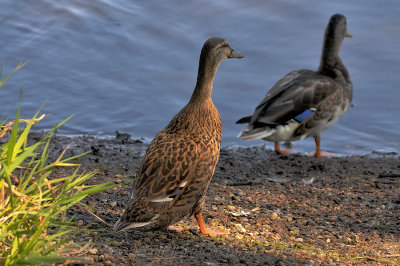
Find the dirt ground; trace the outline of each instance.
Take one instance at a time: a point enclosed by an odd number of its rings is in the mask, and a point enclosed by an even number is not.
[[[321,158],[315,158],[301,154],[277,155],[268,148],[262,147],[240,148],[222,148],[220,159],[208,192],[203,216],[209,228],[227,231],[225,235],[215,238],[198,235],[198,227],[194,218],[188,217],[177,224],[190,230],[186,232],[142,232],[114,233],[112,227],[121,215],[129,197],[132,181],[147,147],[142,141],[118,139],[109,140],[90,137],[57,137],[52,144],[52,156],[57,157],[66,146],[70,146],[66,156],[75,155],[91,149],[92,153],[78,159],[82,170],[88,171],[97,170],[97,174],[90,180],[91,184],[109,181],[120,185],[113,189],[88,197],[83,202],[92,208],[75,207],[68,211],[82,231],[74,241],[84,243],[82,248],[72,250],[68,255],[84,258],[96,265],[160,264],[171,265],[175,264],[214,265],[226,264],[241,265],[279,265],[312,264],[330,265],[341,264],[400,264],[400,158],[398,154]]]

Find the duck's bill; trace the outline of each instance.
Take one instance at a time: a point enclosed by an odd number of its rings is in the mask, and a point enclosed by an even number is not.
[[[344,35],[347,37],[351,37],[350,38],[352,37],[352,34],[348,32]]]
[[[233,50],[232,50],[230,54],[229,53],[228,58],[243,58],[244,56],[243,54],[237,51]]]

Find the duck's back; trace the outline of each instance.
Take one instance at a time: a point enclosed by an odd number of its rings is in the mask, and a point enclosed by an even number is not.
[[[251,123],[260,123],[273,126],[287,123],[290,120],[308,109],[315,108],[326,98],[338,89],[336,82],[331,78],[319,74],[314,71],[308,70],[299,70],[291,72],[285,76],[274,85],[256,108],[252,116]]]

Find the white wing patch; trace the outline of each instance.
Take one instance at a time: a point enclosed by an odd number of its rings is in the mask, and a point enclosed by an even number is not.
[[[149,201],[149,202],[158,203],[170,202],[170,201],[174,200],[174,199],[183,189],[186,186],[187,182],[188,181],[183,181],[178,187],[178,188],[173,195],[164,197],[154,198],[150,200]]]

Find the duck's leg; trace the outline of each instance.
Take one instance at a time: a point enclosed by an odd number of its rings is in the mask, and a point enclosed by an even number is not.
[[[320,137],[314,137],[316,146],[316,150],[314,154],[314,157],[328,157],[328,154],[325,152],[321,152],[320,149]]]
[[[210,230],[208,230],[205,226],[205,224],[202,217],[202,213],[197,213],[196,212],[195,217],[199,225],[200,231],[202,235],[209,235],[211,237],[217,237],[215,236],[226,234],[226,232],[217,232]]]
[[[205,224],[202,217],[202,213],[199,213],[195,214],[195,217],[199,225],[200,231],[203,235],[208,235],[208,231],[205,226]]]
[[[279,141],[275,141],[274,144],[275,152],[278,154],[282,155],[286,154],[290,154],[291,152],[291,151],[287,149],[281,150],[280,147]]]

